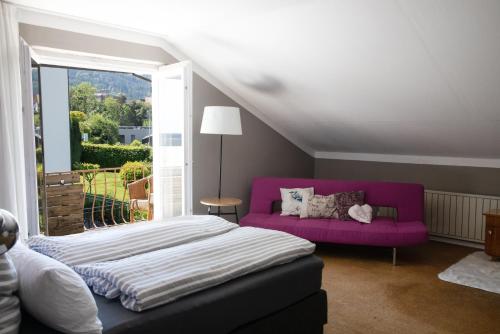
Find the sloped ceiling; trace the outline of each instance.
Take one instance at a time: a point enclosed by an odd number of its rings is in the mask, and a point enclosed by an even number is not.
[[[267,119],[313,152],[351,152],[500,159],[500,1],[472,0],[346,0],[342,1],[282,0],[212,0],[116,1],[86,0],[81,7],[70,1],[17,0],[12,2],[28,7],[145,32],[160,36],[234,92]]]

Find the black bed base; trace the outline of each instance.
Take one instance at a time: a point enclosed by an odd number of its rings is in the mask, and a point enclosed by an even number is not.
[[[282,333],[291,334],[323,334],[323,327],[327,322],[327,298],[325,290],[321,290],[284,309],[237,328],[231,331],[227,334],[278,334]],[[24,311],[20,334],[60,334],[60,332],[54,330],[46,327],[34,319]],[[178,334],[171,331],[167,328],[158,327],[156,331],[147,334]],[[227,333],[212,333],[208,327],[205,333],[216,334],[225,334]],[[130,332],[134,332],[133,328]],[[125,329],[124,333],[128,333]]]
[[[231,334],[275,334],[279,333],[294,334],[323,334],[323,327],[327,322],[327,299],[325,290],[320,291],[285,309],[243,326],[231,332]]]
[[[110,300],[103,297],[94,295],[104,329],[102,334],[197,334],[201,333],[214,334],[269,334],[273,333],[310,334],[322,333],[322,327],[327,321],[327,309],[326,292],[321,290],[323,262],[320,258],[311,255],[286,264],[244,276],[214,287],[189,295],[171,303],[138,313],[125,309],[118,299]],[[22,326],[20,334],[32,333],[43,334],[54,334],[59,333],[44,326],[23,312]]]

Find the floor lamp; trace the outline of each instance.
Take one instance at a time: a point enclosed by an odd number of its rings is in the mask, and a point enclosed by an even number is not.
[[[222,160],[223,152],[223,135],[242,135],[241,121],[239,108],[235,107],[219,106],[205,106],[200,133],[205,134],[215,134],[220,135],[219,177],[218,192],[218,198],[221,199]]]

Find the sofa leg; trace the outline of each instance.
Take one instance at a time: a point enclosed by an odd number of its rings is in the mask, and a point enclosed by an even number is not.
[[[397,248],[394,247],[392,253],[392,262],[393,266],[396,266],[397,264]]]

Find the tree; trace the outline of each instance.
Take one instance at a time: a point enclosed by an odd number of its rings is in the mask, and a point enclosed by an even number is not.
[[[79,123],[85,121],[87,118],[86,114],[84,112],[80,111],[70,111],[70,119],[74,119],[78,121]]]
[[[119,127],[118,123],[111,120],[107,118],[100,114],[93,114],[86,121],[81,124],[83,132],[88,133],[89,137],[89,142],[97,144],[113,144],[117,142],[119,138]]]
[[[76,162],[73,166],[73,170],[90,170],[99,169],[100,165],[99,164],[87,163]],[[87,172],[83,174],[83,176],[89,185],[88,192],[88,193],[92,193],[92,182],[95,177],[98,173],[91,172]]]
[[[70,146],[71,160],[72,166],[80,162],[81,158],[82,150],[81,139],[82,141],[82,134],[80,128],[80,122],[85,120],[85,113],[78,111],[70,111]]]
[[[115,97],[120,104],[122,105],[126,103],[127,97],[125,94],[121,93],[119,94]]]
[[[116,122],[119,122],[120,120],[121,105],[118,100],[112,97],[106,97],[106,98],[103,103],[103,110],[102,114],[106,117]]]
[[[141,146],[144,144],[140,143],[142,142],[136,139],[135,139],[128,145],[133,146]]]
[[[122,105],[122,111],[120,119],[120,125],[138,126],[142,126],[144,121],[145,120],[150,119],[151,115],[151,106],[149,103],[138,100],[131,101],[132,102]]]
[[[77,110],[90,114],[99,110],[99,103],[95,95],[96,93],[96,88],[87,82],[83,82],[75,86],[71,87],[70,92],[70,110]]]

